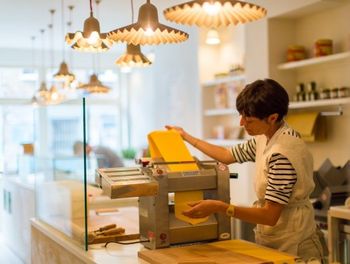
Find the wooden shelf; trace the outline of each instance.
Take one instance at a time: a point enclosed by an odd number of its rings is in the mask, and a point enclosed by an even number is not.
[[[285,63],[278,65],[277,69],[282,70],[287,70],[300,68],[308,66],[315,65],[338,60],[350,58],[350,52],[342,52],[344,53],[339,53],[331,55],[313,58],[303,60],[299,61]]]
[[[222,146],[233,146],[244,142],[246,140],[240,139],[221,139],[209,138],[204,141],[206,141],[212,144]]]
[[[331,106],[335,106],[347,104],[350,104],[350,97],[345,98],[329,99],[312,101],[302,102],[291,102],[289,105],[289,109],[296,109],[309,108],[316,107]]]
[[[224,83],[226,83],[236,81],[240,81],[245,80],[245,75],[237,75],[235,76],[231,76],[220,78],[213,80],[207,81],[203,83],[202,84],[203,87],[209,87]]]
[[[209,109],[204,111],[204,115],[207,116],[214,116],[231,115],[238,115],[238,111],[230,108],[227,108],[223,109]]]

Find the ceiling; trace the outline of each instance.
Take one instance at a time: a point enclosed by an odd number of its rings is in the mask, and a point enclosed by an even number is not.
[[[42,45],[40,29],[46,29],[45,35],[47,46],[53,40],[48,33],[48,26],[51,22],[51,16],[49,10],[54,8],[56,11],[54,17],[54,37],[55,49],[61,49],[64,45],[64,37],[62,33],[62,14],[61,12],[62,0],[2,0],[2,5],[0,9],[0,48],[31,49],[33,43],[38,50]],[[98,17],[100,22],[101,32],[107,32],[117,28],[131,23],[131,0],[102,0],[96,10],[95,0],[93,1],[94,16]],[[68,5],[74,5],[72,23],[72,32],[78,31],[83,29],[83,22],[89,15],[89,0],[64,0],[65,34],[68,30],[66,24],[69,19]],[[166,21],[161,12],[167,7],[180,3],[185,2],[185,0],[153,0],[150,2],[157,7],[159,16],[161,22],[171,26],[171,23]],[[145,0],[133,0],[134,4],[135,21],[136,21],[139,7],[147,1]],[[33,36],[37,37],[34,42],[30,38]]]

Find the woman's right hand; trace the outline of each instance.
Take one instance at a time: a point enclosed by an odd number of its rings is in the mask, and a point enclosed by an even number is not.
[[[178,132],[181,136],[184,140],[185,138],[186,133],[183,128],[177,126],[165,125],[165,128],[169,130],[174,130]]]

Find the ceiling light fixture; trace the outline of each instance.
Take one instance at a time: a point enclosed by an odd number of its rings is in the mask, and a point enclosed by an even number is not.
[[[65,61],[65,46],[63,41],[62,43],[62,61],[60,65],[59,71],[55,74],[54,73],[54,77],[56,80],[63,81],[65,82],[64,87],[64,88],[69,86],[70,83],[75,79],[75,75],[70,72],[69,71],[67,63]],[[64,36],[64,0],[61,0],[61,13],[62,11],[61,18],[61,27],[62,36]]]
[[[46,103],[48,105],[54,104],[58,104],[62,102],[64,100],[64,96],[61,94],[60,94],[55,85],[54,80],[52,80],[51,88],[49,90],[49,97],[46,99],[48,99]],[[51,16],[51,24],[48,25],[49,28],[51,32],[50,31],[51,37],[51,70],[55,69],[54,68],[54,39],[53,24],[54,20],[53,18],[55,11],[56,10],[52,9],[50,10]]]
[[[145,67],[151,65],[152,63],[141,51],[140,45],[127,44],[127,52],[122,55],[116,60],[116,64],[122,67]]]
[[[85,52],[100,52],[107,51],[113,43],[107,38],[107,33],[100,33],[100,26],[99,21],[93,16],[92,1],[93,0],[89,0],[90,4],[90,17],[84,21],[84,27],[83,32],[79,31],[75,33],[66,33],[66,43],[70,45],[74,49]]]
[[[265,16],[267,12],[266,9],[257,5],[242,1],[228,0],[196,0],[187,2],[165,9],[163,13],[166,19],[173,22],[186,25],[196,25],[200,27],[216,28],[224,26],[241,24],[257,20]]]
[[[39,90],[36,92],[35,96],[39,105],[46,105],[46,103],[50,96],[50,94],[47,88],[44,75],[41,76],[42,79]],[[40,30],[42,40],[41,55],[42,64],[41,66],[42,68],[46,68],[45,65],[45,53],[44,48],[45,44],[44,37],[45,30],[43,29]]]
[[[110,90],[110,88],[102,84],[97,75],[96,74],[92,74],[90,77],[89,83],[85,84],[82,85],[77,88],[82,89],[83,89],[90,93],[108,93]]]
[[[126,53],[122,54],[115,62],[118,66],[123,67],[145,67],[151,65],[152,63],[141,51],[141,49],[140,45],[128,44],[127,43],[127,48]],[[131,0],[131,11],[132,17],[131,21],[133,24],[134,20],[134,15],[133,0]]]
[[[211,45],[217,45],[221,43],[220,36],[219,37],[219,32],[215,29],[211,29],[207,32],[206,39],[206,44]]]
[[[188,34],[180,30],[167,26],[163,24],[159,23],[158,14],[157,8],[147,0],[148,1],[139,8],[138,21],[130,25],[120,28],[114,30],[108,33],[108,37],[115,42],[127,42],[128,44],[139,45],[154,45],[172,43],[177,43],[182,42],[188,39]]]

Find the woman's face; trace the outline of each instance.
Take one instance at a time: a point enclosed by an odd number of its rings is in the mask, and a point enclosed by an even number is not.
[[[271,126],[268,121],[267,119],[261,119],[254,117],[247,117],[243,115],[241,115],[240,118],[240,125],[243,126],[249,135],[254,136],[259,135],[266,134],[269,130]]]

